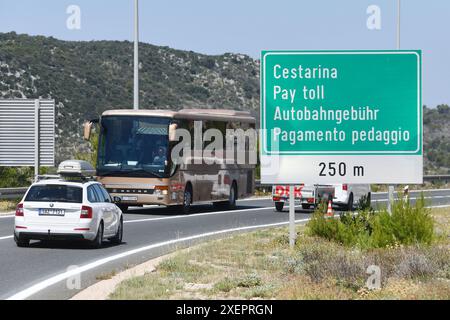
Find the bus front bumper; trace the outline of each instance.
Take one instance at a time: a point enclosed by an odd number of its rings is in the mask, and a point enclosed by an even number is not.
[[[168,194],[153,194],[149,195],[139,194],[133,194],[113,193],[109,192],[111,196],[120,198],[120,202],[116,204],[121,204],[130,206],[153,205],[162,205],[166,206],[176,204],[176,199],[172,200],[171,196]]]

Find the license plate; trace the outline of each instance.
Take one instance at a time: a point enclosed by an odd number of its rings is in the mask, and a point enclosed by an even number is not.
[[[124,201],[137,201],[137,197],[125,196],[124,196],[120,198]]]
[[[63,209],[50,209],[44,208],[46,209],[39,209],[39,215],[42,216],[64,216],[65,214],[65,210]]]

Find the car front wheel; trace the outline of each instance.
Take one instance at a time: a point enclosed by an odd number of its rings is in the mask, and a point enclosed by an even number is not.
[[[103,241],[103,231],[104,231],[103,227],[103,223],[100,223],[97,233],[96,237],[92,242],[91,244],[93,248],[98,249],[102,247]]]
[[[121,217],[120,221],[116,234],[112,239],[111,237],[111,242],[114,244],[118,245],[122,243],[123,235],[123,220]]]
[[[352,211],[353,209],[353,194],[350,194],[346,208],[347,211]]]

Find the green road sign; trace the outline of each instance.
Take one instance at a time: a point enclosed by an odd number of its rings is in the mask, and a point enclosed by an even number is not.
[[[353,156],[349,160],[362,162],[368,161],[376,163],[383,159],[382,156],[397,156],[398,164],[403,166],[415,158],[414,165],[408,170],[389,178],[389,182],[422,181],[422,170],[417,170],[422,161],[422,116],[421,93],[421,51],[263,51],[261,59],[261,119],[262,139],[261,156],[269,158],[276,155],[282,164],[285,156],[307,156]],[[353,178],[345,174],[343,178],[361,182],[365,181],[376,182],[387,181],[387,179],[364,177]],[[327,181],[337,181],[338,177],[321,177],[318,171],[316,176],[309,176],[314,182]],[[308,166],[307,162],[315,158],[300,157],[296,163],[301,162],[303,166]],[[416,156],[406,160],[398,156]],[[280,175],[275,175],[276,179],[271,180],[280,182]]]

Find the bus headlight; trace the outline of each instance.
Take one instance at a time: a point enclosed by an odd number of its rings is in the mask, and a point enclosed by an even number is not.
[[[155,186],[155,195],[168,195],[168,191],[169,187],[167,186]]]

